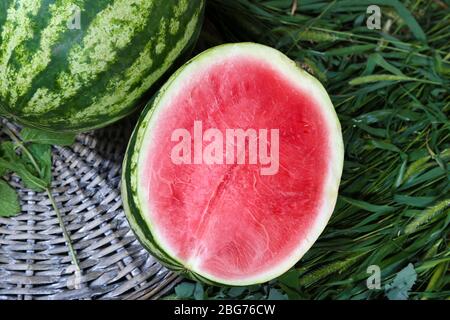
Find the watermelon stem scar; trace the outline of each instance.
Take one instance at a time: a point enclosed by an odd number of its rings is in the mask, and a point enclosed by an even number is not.
[[[166,266],[190,278],[217,285],[243,286],[266,282],[279,276],[294,266],[316,241],[332,215],[337,198],[342,171],[344,150],[340,123],[328,94],[319,81],[305,71],[298,68],[296,63],[275,49],[253,43],[226,44],[207,50],[194,58],[175,73],[145,109],[134,131],[126,153],[121,187],[125,212],[133,230],[142,244]]]
[[[179,142],[172,149],[171,154],[171,158],[174,164],[179,165],[188,165],[192,164],[201,165],[205,164],[210,165],[221,165],[225,163],[228,165],[237,164],[242,165],[246,164],[246,158],[248,158],[248,164],[255,165],[259,163],[261,165],[271,165],[268,167],[263,167],[259,170],[261,175],[273,175],[279,172],[279,129],[270,129],[271,137],[270,144],[268,140],[268,129],[259,129],[258,132],[254,129],[231,129],[227,128],[225,131],[225,139],[221,130],[217,128],[211,128],[203,132],[202,121],[194,121],[194,125],[193,144],[191,133],[186,128],[179,128],[174,130],[171,136],[171,142]],[[192,158],[192,146],[193,145],[194,153]],[[248,144],[248,150],[245,149]]]

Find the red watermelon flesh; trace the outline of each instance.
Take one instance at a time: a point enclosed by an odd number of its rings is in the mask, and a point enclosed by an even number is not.
[[[164,249],[187,269],[219,283],[234,284],[256,283],[275,277],[293,265],[315,241],[329,219],[336,200],[342,162],[342,141],[338,122],[328,96],[314,86],[321,86],[303,71],[295,70],[296,65],[279,66],[286,61],[262,54],[255,55],[246,50],[235,49],[210,59],[185,67],[191,71],[182,70],[178,80],[169,86],[152,115],[139,160],[139,192],[146,220],[151,222],[155,238]],[[269,166],[258,163],[249,164],[249,148],[245,148],[246,164],[238,164],[236,154],[233,163],[213,164],[195,164],[195,138],[194,125],[196,121],[202,125],[202,134],[211,127],[223,133],[224,138],[227,129],[279,130],[279,166],[275,174],[263,175],[260,169]],[[176,144],[171,138],[173,131],[180,128],[188,129],[190,136],[192,164],[175,164],[170,153]],[[211,142],[199,140],[204,150]]]

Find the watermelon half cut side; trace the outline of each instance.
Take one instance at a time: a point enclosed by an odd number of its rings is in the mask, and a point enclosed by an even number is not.
[[[215,284],[230,285],[249,285],[268,281],[279,276],[294,266],[313,244],[326,226],[335,206],[343,165],[344,150],[340,124],[327,92],[318,81],[277,50],[259,44],[242,43],[218,46],[198,55],[174,74],[144,111],[129,144],[124,164],[122,190],[126,214],[132,228],[143,245],[165,265],[192,278]],[[245,134],[239,144],[237,133]]]

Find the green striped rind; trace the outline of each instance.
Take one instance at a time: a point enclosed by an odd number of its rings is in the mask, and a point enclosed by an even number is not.
[[[105,126],[131,113],[147,99],[146,94],[154,85],[193,45],[199,33],[204,9],[204,0],[5,0],[0,2],[0,113],[26,125],[53,131],[83,131]],[[81,11],[81,29],[69,29],[67,25],[74,12],[75,4]]]

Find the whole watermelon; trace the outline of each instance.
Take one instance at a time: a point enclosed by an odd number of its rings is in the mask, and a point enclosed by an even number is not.
[[[167,71],[179,58],[191,48],[198,35],[204,11],[204,0],[0,0],[0,114],[25,125],[51,131],[79,132],[105,126],[129,114],[144,102],[146,93]]]

